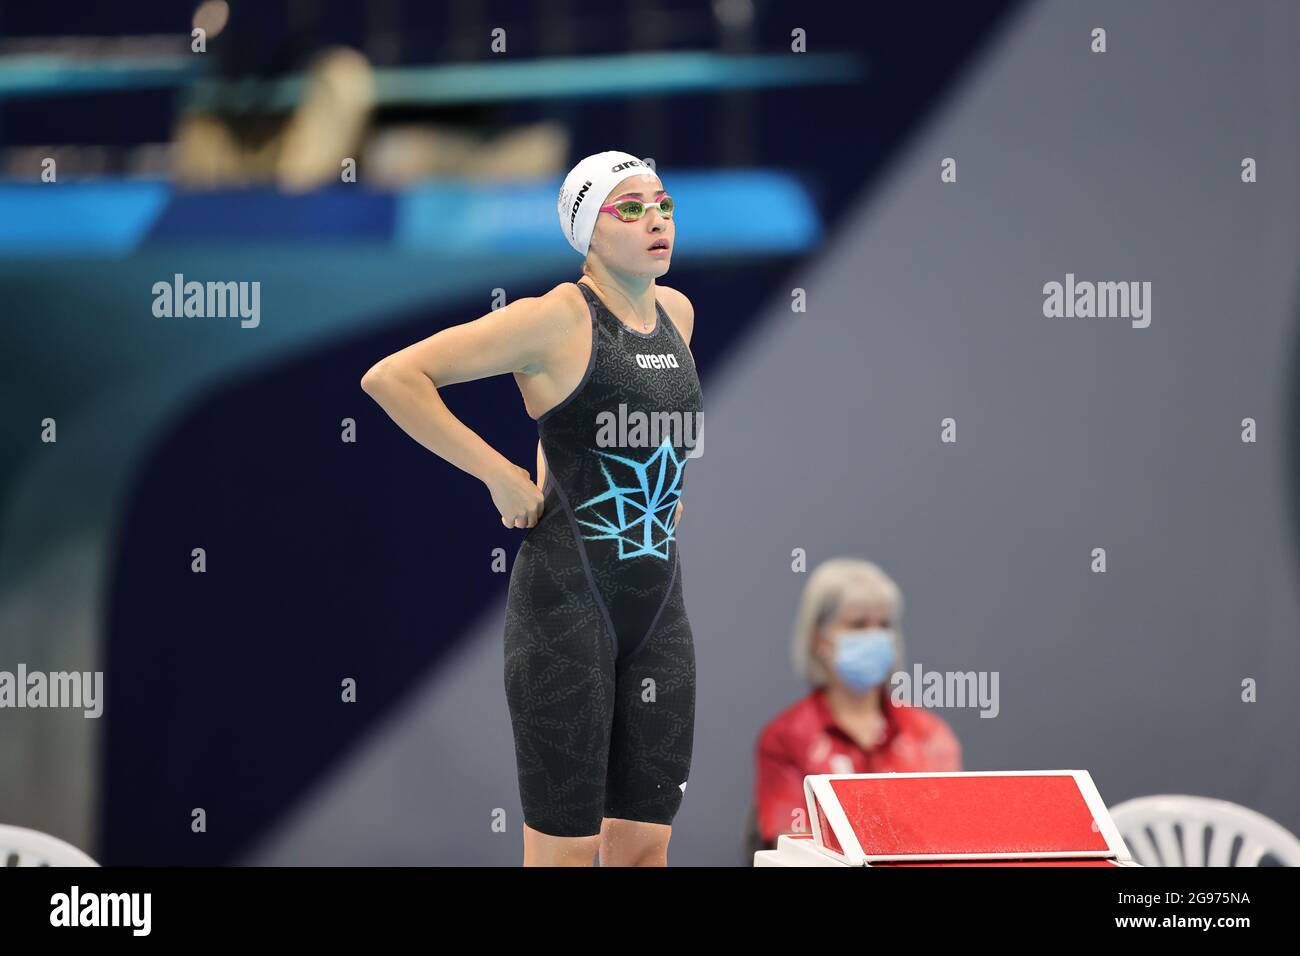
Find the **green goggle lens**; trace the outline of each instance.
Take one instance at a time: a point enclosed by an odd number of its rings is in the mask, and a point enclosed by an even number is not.
[[[617,210],[622,218],[627,221],[637,220],[645,214],[647,207],[645,203],[637,200],[628,199],[615,204]],[[675,204],[670,196],[664,195],[660,201],[659,210],[663,216],[668,217],[672,214]]]

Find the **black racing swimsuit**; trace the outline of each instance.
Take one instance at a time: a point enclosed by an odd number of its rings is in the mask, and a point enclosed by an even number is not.
[[[692,754],[695,693],[694,644],[682,597],[681,566],[675,523],[688,455],[701,449],[702,394],[692,355],[658,301],[655,329],[643,334],[621,323],[588,285],[576,283],[589,303],[592,348],[586,373],[571,394],[537,420],[547,470],[542,517],[523,539],[510,574],[505,627],[505,688],[512,724],[524,821],[535,829],[558,837],[599,834],[603,817],[671,824],[683,798]]]

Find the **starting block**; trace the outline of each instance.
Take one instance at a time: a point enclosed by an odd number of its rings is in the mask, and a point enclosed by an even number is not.
[[[807,775],[803,783],[811,833],[779,835],[776,849],[756,852],[754,866],[850,866],[854,867],[911,866],[1136,866],[1087,770],[1046,771],[880,773]]]

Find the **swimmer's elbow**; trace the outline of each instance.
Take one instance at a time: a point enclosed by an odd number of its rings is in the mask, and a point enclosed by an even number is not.
[[[391,375],[391,369],[386,359],[382,360],[367,370],[360,380],[360,386],[364,392],[374,398],[384,387]]]

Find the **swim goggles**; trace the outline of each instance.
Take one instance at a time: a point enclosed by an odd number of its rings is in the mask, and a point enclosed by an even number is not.
[[[665,192],[660,194],[657,201],[648,203],[634,198],[626,198],[602,205],[599,211],[611,213],[624,222],[630,222],[638,220],[644,216],[648,208],[656,207],[664,218],[671,218],[674,211],[675,205],[673,198]]]

